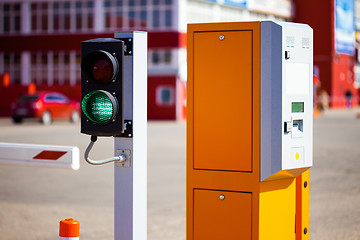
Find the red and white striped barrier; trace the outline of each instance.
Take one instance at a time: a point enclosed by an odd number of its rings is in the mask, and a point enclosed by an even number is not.
[[[66,168],[70,168],[77,171],[80,167],[79,152],[79,147],[67,146],[36,145],[30,144],[22,144],[4,143],[0,143],[0,164],[23,165],[29,165],[45,167]]]
[[[59,240],[79,240],[79,237],[80,225],[79,221],[75,220],[71,218],[67,218],[69,219],[62,220],[60,221],[59,232]]]

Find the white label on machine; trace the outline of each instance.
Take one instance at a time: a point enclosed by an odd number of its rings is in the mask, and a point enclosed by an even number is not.
[[[295,63],[286,63],[285,69],[286,85],[286,93],[289,95],[305,95],[309,94],[309,64]]]

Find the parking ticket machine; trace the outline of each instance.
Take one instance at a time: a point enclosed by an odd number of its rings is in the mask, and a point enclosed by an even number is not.
[[[235,239],[250,240],[283,240],[296,239],[308,239],[308,223],[301,210],[307,195],[308,189],[297,189],[296,177],[300,176],[312,166],[312,142],[313,90],[312,86],[313,64],[313,31],[308,25],[267,21],[257,22],[188,24],[188,85],[187,140],[187,240]],[[294,227],[302,220],[301,229]]]
[[[301,24],[287,23],[261,22],[261,54],[260,59],[261,73],[260,80],[261,88],[260,92],[261,136],[261,181],[281,178],[288,176],[297,176],[306,169],[312,166],[312,146],[313,128],[312,124],[313,114],[313,88],[312,84],[313,68],[312,30],[309,26]]]

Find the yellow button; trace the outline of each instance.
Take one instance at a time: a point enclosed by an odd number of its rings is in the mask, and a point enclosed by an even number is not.
[[[296,160],[299,160],[299,153],[297,151],[295,155]]]

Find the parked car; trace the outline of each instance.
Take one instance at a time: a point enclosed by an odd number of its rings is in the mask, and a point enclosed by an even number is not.
[[[44,124],[50,124],[53,119],[68,119],[73,122],[78,122],[80,118],[80,103],[71,100],[61,93],[57,92],[44,91],[29,95],[24,95],[19,97],[16,101],[11,104],[11,108],[12,118],[14,123],[21,123],[24,118],[33,118],[38,119]]]

